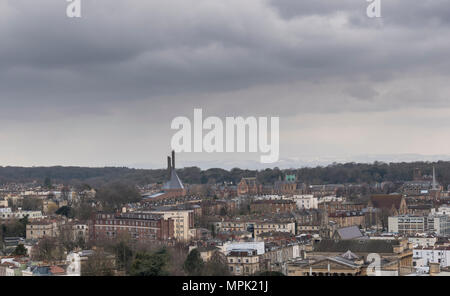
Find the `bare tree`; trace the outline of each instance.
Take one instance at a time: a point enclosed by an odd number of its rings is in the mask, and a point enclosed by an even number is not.
[[[53,261],[62,259],[63,255],[63,252],[61,252],[61,248],[58,245],[56,238],[49,237],[45,237],[41,239],[40,239],[38,243],[33,247],[32,252],[32,259],[34,260],[51,262]]]
[[[106,253],[101,249],[97,249],[93,254],[89,256],[87,260],[83,263],[81,271],[81,276],[110,276],[114,275],[115,267],[116,263],[115,262],[116,259],[113,255]]]

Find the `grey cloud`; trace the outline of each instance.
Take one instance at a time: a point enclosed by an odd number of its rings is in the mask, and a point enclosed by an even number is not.
[[[364,15],[368,2],[361,0],[277,0],[269,1],[251,0],[209,1],[187,0],[149,1],[133,0],[82,0],[83,16],[80,20],[65,18],[66,0],[44,0],[31,4],[29,0],[0,1],[0,108],[1,123],[9,125],[20,123],[25,130],[28,123],[40,137],[48,140],[46,135],[38,133],[40,127],[52,129],[63,138],[65,128],[85,143],[100,137],[106,143],[114,143],[114,139],[124,137],[129,141],[141,141],[144,134],[168,141],[170,119],[179,115],[190,115],[194,107],[202,107],[211,115],[279,115],[289,119],[313,113],[319,121],[333,114],[353,113],[360,114],[380,113],[418,108],[426,111],[450,106],[448,85],[450,56],[449,27],[450,6],[443,0],[428,1],[382,0],[382,19],[370,19]],[[117,156],[127,149],[118,144]],[[83,129],[92,131],[83,136]]]

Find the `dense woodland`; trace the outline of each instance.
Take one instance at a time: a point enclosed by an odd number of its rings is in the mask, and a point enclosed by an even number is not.
[[[236,184],[242,177],[257,176],[259,181],[265,184],[271,184],[287,173],[297,175],[299,181],[311,184],[358,183],[365,183],[372,184],[376,182],[391,181],[395,182],[413,179],[413,169],[420,168],[423,174],[431,174],[433,165],[436,169],[437,180],[446,187],[450,182],[450,162],[446,161],[433,162],[387,163],[377,162],[370,164],[356,163],[334,164],[327,166],[310,168],[306,167],[297,169],[281,170],[276,168],[257,171],[235,168],[229,171],[217,168],[205,170],[195,167],[189,167],[176,170],[183,182],[190,184],[198,184],[232,182]],[[134,169],[123,167],[110,167],[98,168],[53,166],[55,167],[0,167],[0,184],[34,182],[42,183],[47,178],[51,178],[52,182],[74,185],[88,184],[97,187],[112,182],[118,181],[140,185],[163,182],[167,177],[167,171],[163,169]]]

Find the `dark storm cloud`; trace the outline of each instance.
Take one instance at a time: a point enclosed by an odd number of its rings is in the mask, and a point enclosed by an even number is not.
[[[320,122],[337,129],[335,114],[353,112],[354,121],[364,122],[367,114],[419,109],[428,117],[433,108],[450,108],[448,80],[450,65],[450,6],[446,0],[420,1],[396,0],[382,0],[382,19],[371,19],[366,16],[367,1],[363,0],[177,0],[155,1],[129,0],[82,0],[82,19],[70,19],[65,16],[67,2],[63,0],[0,0],[0,117],[4,128],[0,138],[7,140],[23,132],[23,138],[15,144],[27,148],[29,138],[44,143],[56,137],[55,148],[64,151],[66,143],[70,143],[75,154],[83,152],[74,162],[90,162],[100,154],[107,160],[122,155],[134,155],[136,163],[141,161],[142,153],[128,150],[135,146],[116,142],[115,138],[137,143],[139,147],[156,146],[143,140],[147,136],[169,143],[170,122],[174,116],[190,115],[194,107],[204,108],[209,115],[279,115],[295,122],[296,117],[316,114],[311,123]],[[53,150],[43,151],[36,159],[49,159],[56,156]],[[311,128],[304,136],[324,134],[323,130]],[[400,117],[392,117],[393,131],[396,124],[403,129]],[[329,144],[317,139],[325,148]],[[367,129],[375,129],[369,121]],[[86,145],[94,140],[96,145]],[[64,160],[65,154],[56,160]],[[33,157],[21,161],[29,162]]]
[[[244,89],[250,87],[300,81],[325,82],[329,79],[351,80],[362,76],[369,80],[389,80],[393,77],[433,69],[433,74],[448,75],[450,44],[445,37],[449,32],[447,25],[448,6],[442,1],[423,1],[414,6],[408,1],[382,1],[383,16],[382,20],[366,18],[365,13],[367,2],[358,0],[338,1],[245,1],[175,1],[83,1],[83,18],[79,20],[67,19],[64,14],[66,2],[54,0],[41,1],[38,9],[26,0],[6,1],[7,9],[2,12],[8,18],[8,26],[2,28],[0,36],[5,42],[0,51],[2,97],[17,102],[39,100],[55,105],[76,102],[100,103],[121,100],[139,100],[155,98],[162,95],[186,95]],[[411,19],[416,19],[415,26],[410,27]]]

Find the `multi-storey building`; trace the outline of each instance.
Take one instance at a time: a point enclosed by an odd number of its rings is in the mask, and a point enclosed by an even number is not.
[[[326,209],[328,213],[333,213],[343,211],[360,211],[366,208],[367,204],[363,203],[348,202],[340,201],[333,201],[325,202],[327,201],[323,202],[320,202],[318,206],[319,209],[324,210]]]
[[[398,216],[388,217],[388,226],[389,232],[396,233],[411,235],[415,235],[418,233],[435,233],[441,236],[446,236],[450,235],[450,218],[446,215],[435,215],[423,216],[403,215]]]
[[[194,210],[166,209],[159,209],[161,210],[156,210],[149,212],[156,214],[161,214],[165,220],[169,219],[173,220],[174,230],[174,236],[173,234],[174,239],[181,241],[189,241],[192,237],[190,230],[194,228]]]
[[[8,220],[21,219],[27,216],[29,220],[37,219],[41,219],[43,216],[41,211],[24,211],[20,209],[17,211],[12,211],[11,208],[0,208],[0,220]]]
[[[297,179],[295,175],[289,175],[289,174],[285,176],[285,180],[281,180],[281,176],[280,175],[280,180],[276,181],[273,187],[273,191],[278,194],[289,195],[296,193],[297,189]]]
[[[200,206],[201,206],[202,215],[219,215],[222,213],[232,213],[236,211],[237,209],[237,201],[235,200],[209,200],[205,201],[202,201]]]
[[[260,270],[259,257],[256,250],[250,250],[246,249],[244,250],[233,250],[228,253],[227,257],[227,261],[230,273],[233,275],[238,275],[243,276],[248,275],[252,275]]]
[[[432,247],[436,244],[437,240],[437,237],[432,235],[427,235],[425,236],[412,236],[408,237],[408,241],[414,246],[421,247]]]
[[[128,213],[119,213],[115,214],[101,213],[96,213],[91,221],[90,230],[90,239],[94,240],[109,239],[114,239],[123,234],[128,236],[135,240],[144,241],[169,240],[174,238],[174,220],[170,218],[164,220],[164,215],[160,214],[145,212],[130,212]]]
[[[291,200],[258,200],[250,204],[250,211],[253,213],[272,213],[291,212],[295,210],[297,206],[295,202]]]
[[[351,211],[347,211],[345,212],[336,212],[329,214],[328,218],[330,222],[331,221],[335,222],[338,227],[358,226],[361,225],[361,226],[365,224],[365,215],[361,212]]]
[[[253,225],[255,239],[256,238],[263,233],[274,232],[285,232],[290,233],[296,235],[295,222],[283,221],[256,221],[251,224],[252,227]]]
[[[313,196],[314,195],[295,195],[290,198],[296,203],[298,209],[317,209],[318,207],[318,198]]]
[[[296,235],[295,221],[281,221],[273,219],[273,220],[245,220],[247,221],[239,220],[234,220],[215,222],[214,224],[217,231],[249,231],[253,233],[256,239],[260,234],[264,233],[273,232],[286,232]]]
[[[41,220],[36,220],[26,225],[26,239],[37,240],[46,237],[54,237],[58,236],[60,229],[61,225],[65,224],[65,220],[51,219],[39,219]]]
[[[370,199],[368,204],[368,208],[372,210],[377,210],[381,212],[387,212],[390,216],[401,215],[405,215],[408,209],[405,198],[401,195],[397,194],[379,194],[375,195],[372,195]]]
[[[331,195],[336,196],[336,193],[340,190],[345,190],[345,186],[342,184],[326,184],[322,185],[310,185],[309,188],[310,193],[314,195],[316,197],[330,196]]]
[[[251,177],[247,178],[242,178],[237,187],[237,192],[238,196],[259,195],[262,191],[262,185],[258,182],[256,177]]]
[[[430,263],[439,263],[441,267],[446,267],[450,266],[450,247],[441,246],[437,247],[429,247],[413,248],[413,267],[420,267],[429,266]]]

